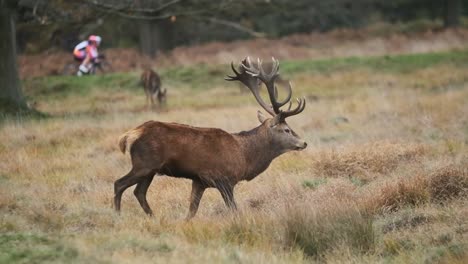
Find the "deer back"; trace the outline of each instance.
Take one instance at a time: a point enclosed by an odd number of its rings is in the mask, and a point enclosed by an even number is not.
[[[244,167],[246,162],[239,141],[231,134],[220,129],[214,128],[202,128],[179,124],[154,121],[149,121],[123,135],[125,141],[123,149],[128,149],[132,157],[132,162],[165,175],[192,179],[196,178],[201,179],[205,182],[215,182],[228,179],[237,182],[244,173],[238,169]],[[128,134],[128,138],[124,137]]]

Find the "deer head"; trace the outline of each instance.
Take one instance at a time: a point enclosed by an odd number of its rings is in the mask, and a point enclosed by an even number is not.
[[[225,80],[232,81],[240,81],[252,92],[256,100],[262,108],[273,117],[267,118],[258,110],[258,120],[266,127],[274,146],[280,149],[281,152],[286,152],[290,150],[301,150],[307,147],[307,143],[298,136],[289,126],[286,122],[286,118],[300,113],[304,110],[306,103],[304,98],[297,99],[297,106],[291,110],[292,104],[290,101],[292,92],[291,84],[287,82],[286,88],[288,92],[286,99],[282,101],[278,101],[278,91],[275,82],[279,75],[279,62],[272,57],[272,63],[268,65],[271,69],[270,73],[266,73],[259,58],[256,63],[251,62],[250,58],[248,57],[242,61],[237,71],[232,63],[230,64],[235,76],[228,76]],[[262,82],[266,86],[271,105],[267,105],[260,96],[260,90]],[[282,110],[279,108],[289,103],[288,110]]]

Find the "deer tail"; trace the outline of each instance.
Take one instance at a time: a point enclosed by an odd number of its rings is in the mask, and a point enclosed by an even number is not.
[[[138,129],[133,129],[128,131],[120,136],[119,141],[119,147],[122,153],[126,154],[125,153],[128,148],[129,151],[131,147],[136,140],[141,136],[142,130],[137,128]]]

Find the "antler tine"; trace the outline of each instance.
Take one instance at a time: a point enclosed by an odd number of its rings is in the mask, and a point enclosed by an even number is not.
[[[262,66],[262,60],[259,58],[257,58],[257,65],[259,74],[257,75],[260,77],[265,76],[265,73]]]
[[[292,106],[292,102],[290,100],[288,108],[287,112],[288,111],[290,111]]]
[[[279,70],[279,61],[277,60],[273,57],[272,58],[272,67],[271,74],[275,74],[277,76],[280,74],[277,74]]]
[[[239,80],[239,77],[240,73],[235,69],[234,64],[235,63],[231,62],[231,67],[235,75],[235,76],[226,75],[228,76],[224,78],[226,79],[224,80],[231,81]]]
[[[259,77],[260,73],[261,73],[259,69],[255,68],[255,67],[251,61],[249,56],[248,58],[247,56],[246,61],[248,65],[248,66],[244,63],[241,64],[241,65],[245,71],[249,74],[254,77]]]
[[[306,105],[306,101],[305,98],[299,98],[295,100],[298,102],[298,106],[292,110],[288,109],[287,111],[283,111],[279,114],[281,114],[281,119],[283,120],[288,117],[291,116],[296,115],[300,113],[304,110]],[[291,104],[290,105],[291,107]]]
[[[287,90],[288,88],[288,94],[284,101],[278,102],[276,100],[278,99],[278,95],[277,90],[275,85],[275,102],[279,105],[279,107],[283,106],[284,105],[288,102],[290,101],[292,94],[292,88],[290,83],[288,80]]]

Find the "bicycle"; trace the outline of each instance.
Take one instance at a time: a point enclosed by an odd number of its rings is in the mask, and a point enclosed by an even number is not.
[[[106,59],[104,54],[100,54],[98,57],[98,60],[94,60],[91,65],[91,67],[89,71],[86,75],[93,75],[97,74],[98,69],[101,73],[108,73],[113,71],[112,65]],[[76,60],[72,63],[68,63],[63,67],[62,71],[62,75],[69,75],[67,76],[75,75],[77,74],[81,61]]]

